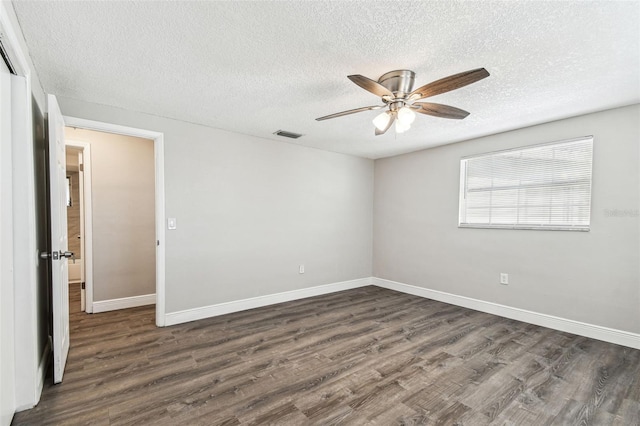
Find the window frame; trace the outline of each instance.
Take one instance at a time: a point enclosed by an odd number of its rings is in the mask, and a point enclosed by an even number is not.
[[[460,173],[459,196],[458,223],[458,228],[495,229],[528,230],[557,231],[568,231],[589,232],[591,228],[591,216],[593,199],[593,169],[594,147],[594,139],[593,135],[585,136],[517,147],[513,148],[482,153],[465,156],[460,158]],[[463,222],[463,218],[466,218],[466,208],[465,196],[467,193],[467,169],[466,165],[469,160],[492,156],[512,152],[524,151],[530,149],[573,143],[580,141],[589,141],[591,148],[591,160],[588,183],[589,185],[589,217],[588,224],[584,225],[554,225],[546,223],[540,225],[524,224],[518,224],[514,223],[508,224],[472,223]],[[514,208],[518,208],[517,204]]]

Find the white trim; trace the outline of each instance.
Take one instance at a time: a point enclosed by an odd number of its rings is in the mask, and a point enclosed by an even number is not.
[[[167,313],[165,317],[165,325],[169,326],[212,317],[275,304],[371,285],[467,308],[537,325],[600,340],[633,348],[640,349],[640,334],[633,333],[572,320],[480,300],[467,297],[374,277],[368,277],[354,280],[341,282],[234,301]]]
[[[156,239],[156,326],[165,326],[165,231],[164,227],[165,219],[164,174],[164,134],[159,132],[85,119],[75,117],[63,116],[67,126],[123,135],[152,139],[154,143],[155,181],[155,205]],[[95,313],[95,301],[92,306],[93,295],[87,290],[86,294],[87,302],[87,313],[91,307]],[[86,267],[85,272],[87,277],[93,272]],[[85,222],[85,230],[90,227],[90,223]],[[85,247],[89,246],[89,241],[85,240]],[[86,211],[84,216],[89,217]]]
[[[26,81],[24,77],[11,76],[11,109],[12,119],[11,128],[13,144],[11,149],[12,177],[13,186],[12,195],[12,208],[14,295],[14,318],[15,336],[30,336],[24,341],[15,341],[15,371],[30,372],[20,378],[16,375],[15,387],[17,408],[34,404],[34,388],[39,379],[36,375],[39,354],[37,349],[38,335],[36,301],[38,277],[37,273],[39,260],[37,253],[35,193],[33,134],[31,119],[31,104],[26,98]]]
[[[93,301],[93,313],[97,313],[142,306],[155,304],[156,300],[156,294],[148,294],[146,295],[142,295],[122,298],[99,301]]]
[[[557,330],[600,340],[633,348],[640,349],[640,334],[595,325],[558,317],[471,298],[416,286],[374,277],[372,281],[373,285],[446,303],[521,321]]]
[[[18,347],[18,331],[20,322],[15,320],[15,316],[20,313],[16,301],[19,297],[16,284],[19,271],[14,271],[14,242],[15,224],[14,219],[16,207],[13,200],[13,194],[14,186],[12,169],[15,165],[12,159],[12,153],[14,142],[11,126],[13,121],[12,116],[11,75],[2,62],[0,76],[0,201],[0,257],[0,301],[2,305],[0,311],[0,425],[10,425],[16,408],[19,404],[17,395],[20,378],[14,373],[20,366],[20,360],[16,355]]]
[[[158,137],[163,136],[163,133],[144,129],[136,128],[103,122],[67,116],[64,116],[65,122],[67,126],[91,130],[104,132],[149,139],[155,139]]]
[[[83,155],[83,172],[84,206],[83,210],[84,216],[83,238],[82,243],[84,247],[84,257],[82,260],[84,266],[85,286],[85,310],[88,314],[93,312],[93,245],[92,222],[93,218],[92,207],[92,167],[91,144],[87,142],[70,139],[65,141],[66,146],[82,149]]]
[[[85,247],[86,238],[85,231],[85,174],[84,170],[86,161],[85,158],[90,156],[84,154],[84,150],[78,154],[78,157],[80,169],[78,173],[79,177],[79,195],[80,227],[80,281],[81,283],[86,281],[85,266],[85,258],[86,260]],[[86,291],[85,286],[81,286],[81,311],[86,313],[86,299],[85,295]]]
[[[20,44],[17,34],[11,22],[5,7],[12,7],[11,2],[1,2],[0,19],[0,34],[2,34],[3,43],[16,74],[25,77],[29,80],[28,84],[30,87],[30,77],[31,71],[25,55]],[[31,95],[30,90],[28,95]]]
[[[307,288],[245,299],[206,306],[168,313],[165,316],[166,325],[169,326],[221,315],[242,311],[295,300],[347,290],[371,285],[371,277],[339,282]]]
[[[164,166],[164,138],[163,134],[158,134],[154,140],[155,172],[155,207],[156,215],[155,219],[156,235],[156,325],[159,327],[165,327],[165,225],[165,219]]]

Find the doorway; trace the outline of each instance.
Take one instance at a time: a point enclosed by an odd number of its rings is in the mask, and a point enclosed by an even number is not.
[[[71,304],[79,303],[80,306],[70,306],[71,311],[86,310],[89,314],[153,304],[156,300],[156,276],[155,175],[154,143],[151,139],[73,127],[65,127],[68,188],[67,206],[69,250],[74,252],[74,259],[69,262],[69,285]]]
[[[85,208],[84,195],[84,166],[83,162],[84,152],[84,146],[78,146],[66,141],[66,162],[67,178],[66,195],[68,242],[68,250],[74,253],[72,260],[68,265],[70,294],[78,298],[78,306],[73,306],[70,301],[70,309],[75,310],[85,311],[85,269],[84,265],[85,253],[84,244],[85,240],[84,223],[84,212]]]
[[[83,213],[84,223],[80,234],[82,264],[85,287],[86,312],[94,313],[155,303],[156,326],[164,326],[165,257],[164,240],[164,138],[162,133],[72,117],[65,116],[67,144],[81,152],[79,158],[82,163],[84,192]],[[137,263],[129,261],[136,258],[133,247],[140,234],[134,223],[143,228],[146,259]],[[116,149],[117,144],[133,147],[135,152],[125,155]],[[143,282],[134,289],[123,284],[132,280]],[[111,166],[102,164],[97,172],[97,161],[110,160]],[[127,188],[133,188],[136,195],[127,199]],[[99,250],[96,238],[106,235]],[[101,213],[100,222],[96,223],[96,211]],[[108,281],[95,282],[99,276]],[[116,263],[124,258],[127,265]],[[141,216],[146,224],[140,225]],[[99,264],[102,269],[96,270]]]

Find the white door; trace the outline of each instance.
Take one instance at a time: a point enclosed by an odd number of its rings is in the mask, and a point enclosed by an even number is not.
[[[64,136],[64,121],[55,96],[48,94],[48,115],[50,182],[51,225],[51,235],[52,295],[53,335],[54,383],[61,383],[69,349],[69,295],[68,272],[68,258],[72,256],[68,251],[67,224],[66,181],[66,158]]]

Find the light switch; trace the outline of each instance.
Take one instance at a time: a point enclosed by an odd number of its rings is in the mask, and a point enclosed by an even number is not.
[[[500,273],[500,284],[507,285],[509,284],[508,279],[509,279],[508,274],[509,273]]]
[[[175,218],[168,218],[167,221],[169,230],[173,230],[177,229],[177,219]]]

